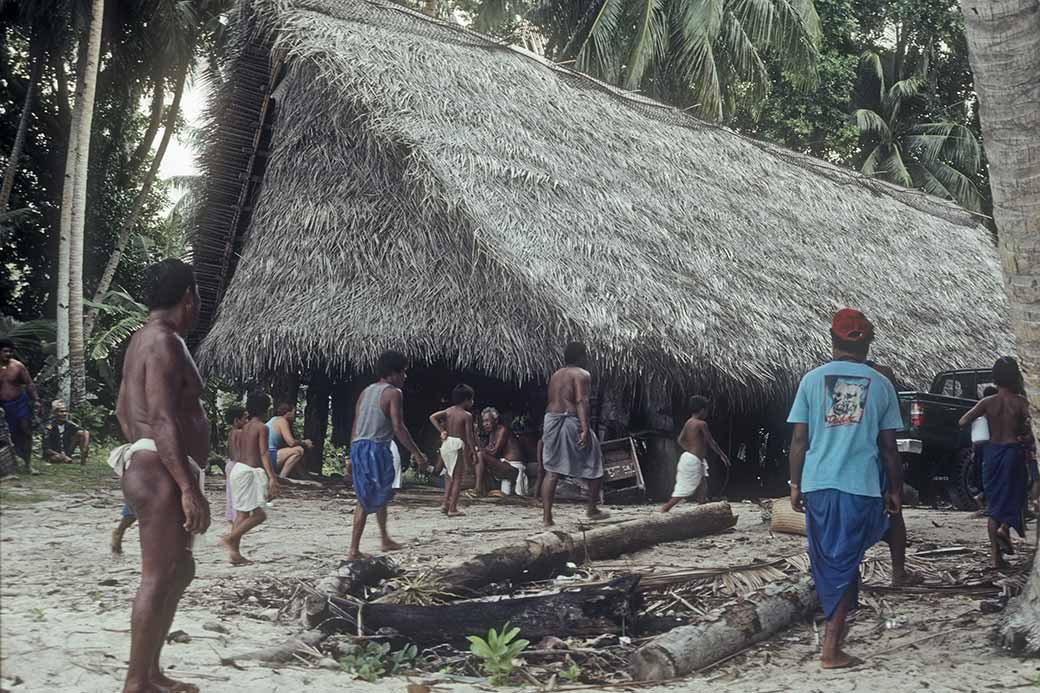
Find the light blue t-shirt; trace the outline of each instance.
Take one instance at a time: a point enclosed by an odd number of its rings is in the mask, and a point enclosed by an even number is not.
[[[903,425],[895,389],[886,377],[862,363],[835,360],[806,374],[800,384],[787,422],[808,424],[808,447],[800,487],[803,492],[833,489],[852,494],[874,497],[881,497],[879,432],[885,430],[899,430]]]

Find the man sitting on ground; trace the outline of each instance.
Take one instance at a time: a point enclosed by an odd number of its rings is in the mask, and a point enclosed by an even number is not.
[[[295,407],[289,403],[283,402],[276,407],[275,414],[267,423],[269,431],[269,445],[268,449],[272,466],[281,478],[287,478],[295,467],[304,458],[304,450],[313,447],[313,443],[308,439],[297,441],[293,434],[292,425],[296,415]]]
[[[68,418],[68,412],[62,400],[55,400],[51,406],[52,422],[47,427],[44,440],[44,456],[47,461],[53,464],[74,463],[78,461],[81,465],[86,463],[90,436],[88,431],[81,428],[74,422]],[[78,450],[78,460],[74,460],[72,454]]]
[[[481,414],[482,429],[489,435],[488,446],[477,449],[476,470],[476,492],[480,495],[487,495],[486,474],[502,482],[502,495],[509,495],[515,491],[516,495],[526,496],[528,492],[525,459],[519,440],[501,420],[500,412],[493,407],[486,407]]]

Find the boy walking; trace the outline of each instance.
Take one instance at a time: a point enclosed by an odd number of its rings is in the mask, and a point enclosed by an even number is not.
[[[707,450],[712,449],[728,467],[731,462],[712,436],[706,420],[708,414],[709,402],[704,396],[694,396],[691,401],[692,414],[683,427],[677,441],[684,451],[677,464],[676,481],[672,496],[661,508],[660,512],[667,513],[684,499],[693,496],[696,503],[701,503],[707,501],[707,481],[708,473]]]
[[[475,439],[471,410],[474,404],[475,394],[473,388],[461,383],[452,391],[452,406],[445,410],[436,412],[430,416],[430,421],[440,433],[442,441],[440,452],[446,475],[444,501],[440,510],[450,517],[464,516],[464,512],[458,510],[457,505],[466,463],[475,464],[474,456],[477,446]]]
[[[220,539],[229,551],[229,559],[232,566],[250,565],[254,562],[247,559],[241,554],[241,541],[244,535],[265,521],[267,517],[263,507],[267,500],[278,495],[278,482],[268,454],[268,429],[264,421],[271,404],[270,396],[260,393],[253,393],[247,398],[246,412],[250,418],[240,431],[236,439],[236,451],[239,456],[228,475],[231,496],[235,517],[230,533]]]
[[[238,441],[241,431],[249,419],[245,408],[239,405],[230,406],[225,415],[225,420],[230,426],[227,443],[228,457],[224,470],[226,485],[226,518],[229,523],[234,523],[236,515],[232,502],[232,496],[230,476],[236,462],[239,458]]]

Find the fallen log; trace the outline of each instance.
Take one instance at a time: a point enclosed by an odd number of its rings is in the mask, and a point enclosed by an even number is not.
[[[819,605],[811,580],[806,579],[794,584],[767,591],[767,596],[756,603],[744,602],[728,609],[718,621],[675,628],[642,646],[632,655],[631,664],[633,678],[641,681],[667,679],[686,675],[738,652],[777,633],[813,613]]]
[[[720,532],[733,527],[737,521],[727,502],[716,502],[688,508],[676,509],[669,513],[652,513],[643,518],[606,525],[595,525],[584,531],[567,532],[559,529],[549,530],[530,537],[520,544],[507,546],[474,557],[447,569],[434,573],[432,577],[448,592],[464,595],[493,583],[511,580],[536,580],[554,576],[569,562],[607,559],[665,542],[682,540]]]
[[[639,576],[625,576],[602,586],[564,590],[554,594],[508,599],[457,602],[445,605],[425,606],[379,603],[362,604],[333,597],[329,599],[340,616],[331,618],[326,625],[342,632],[358,634],[358,620],[361,633],[368,635],[398,636],[421,647],[450,643],[457,647],[468,648],[467,635],[486,637],[489,628],[500,629],[507,623],[520,629],[520,637],[536,642],[546,637],[592,637],[607,633],[622,634],[625,627],[632,624],[637,610]]]
[[[365,587],[374,586],[383,580],[398,576],[402,573],[396,563],[386,556],[378,556],[359,559],[342,561],[334,572],[318,581],[313,588],[300,591],[286,610],[291,619],[299,619],[302,625],[309,629],[318,627],[329,615],[329,597],[342,597],[347,596],[364,597],[363,591]]]
[[[311,630],[267,648],[245,653],[232,658],[232,662],[245,661],[258,661],[273,664],[287,663],[295,660],[297,654],[311,653],[324,639],[327,634],[316,630]]]

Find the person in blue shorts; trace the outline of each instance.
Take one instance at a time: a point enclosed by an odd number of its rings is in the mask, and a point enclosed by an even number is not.
[[[117,527],[112,531],[110,548],[113,556],[118,556],[122,555],[122,544],[125,533],[136,521],[136,516],[133,511],[125,501],[124,503]]]
[[[874,327],[861,312],[845,308],[834,315],[831,330],[833,360],[802,377],[788,420],[794,426],[789,456],[792,507],[806,515],[807,541],[813,579],[826,621],[820,664],[825,669],[848,667],[861,662],[841,650],[848,612],[857,606],[860,565],[867,549],[882,539],[890,526],[890,516],[901,513],[903,479],[895,432],[903,426],[895,389],[886,377],[865,363],[874,335]],[[887,478],[887,488],[882,488],[882,478]]]

